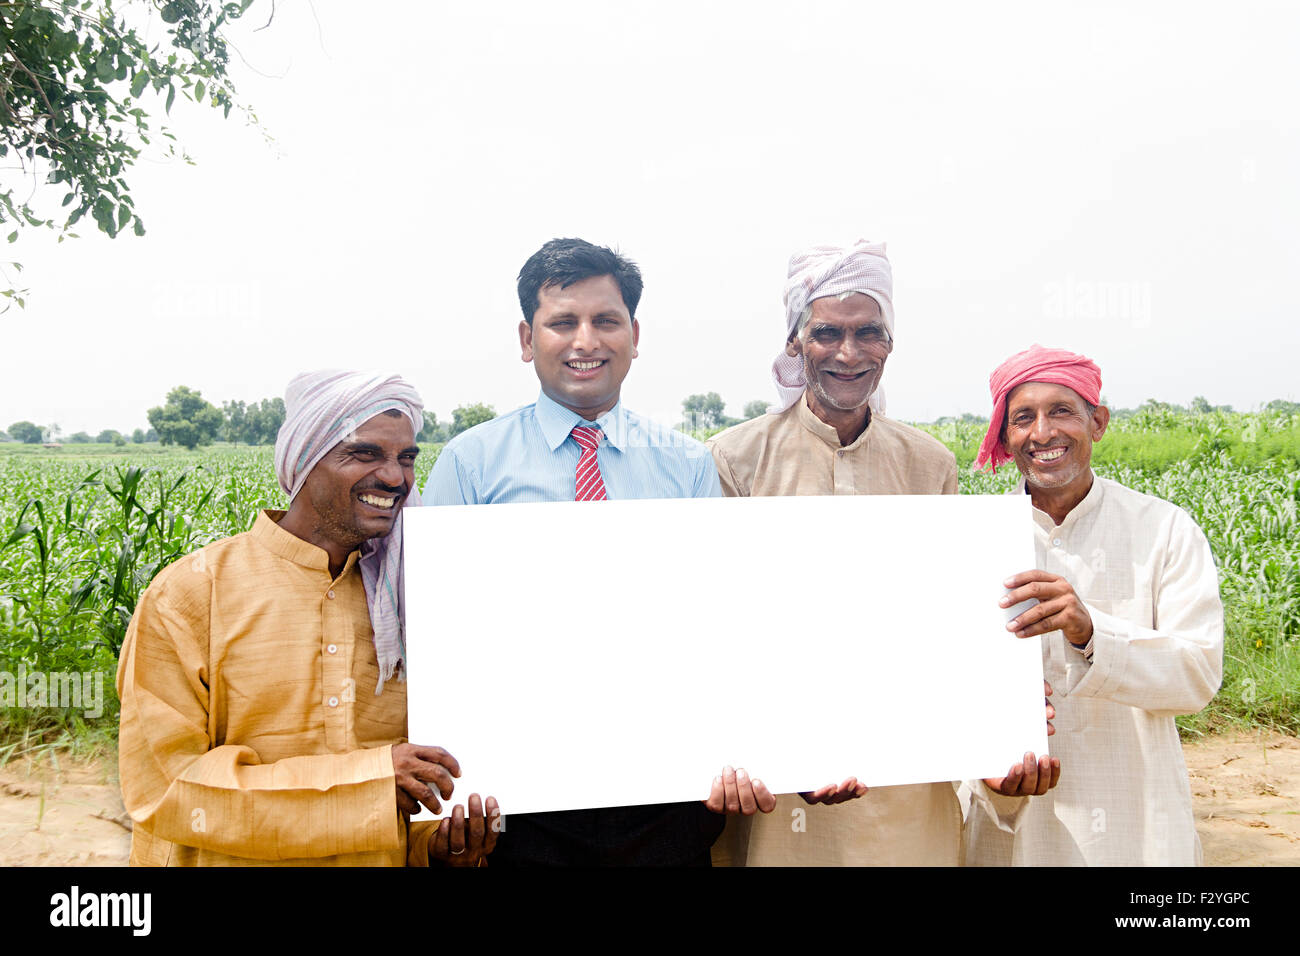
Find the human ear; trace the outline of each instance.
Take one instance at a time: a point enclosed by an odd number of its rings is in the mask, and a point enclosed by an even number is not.
[[[1103,405],[1097,407],[1092,416],[1092,440],[1095,442],[1101,439],[1107,429],[1110,416],[1109,409]]]
[[[519,334],[521,349],[521,358],[523,362],[531,362],[533,358],[532,335],[532,326],[527,322],[522,320],[519,324]]]
[[[786,354],[791,357],[797,357],[801,355],[802,351],[801,343],[797,333],[791,335],[787,342],[785,350]]]
[[[637,347],[639,343],[639,321],[633,317],[632,322],[632,358],[636,358],[638,355]]]

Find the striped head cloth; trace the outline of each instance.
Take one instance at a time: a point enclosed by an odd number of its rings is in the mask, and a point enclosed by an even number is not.
[[[894,335],[894,316],[892,302],[892,270],[885,254],[886,244],[860,240],[849,246],[819,245],[791,256],[784,298],[786,313],[786,341],[798,328],[802,315],[815,299],[859,291],[871,297],[880,305],[883,322],[891,340]],[[777,403],[767,410],[772,413],[780,413],[791,407],[802,395],[807,385],[802,357],[790,356],[783,349],[772,363],[772,372],[779,396]],[[885,409],[884,391],[878,387],[868,401],[873,412],[883,414]]]
[[[414,387],[395,374],[330,369],[300,374],[289,383],[285,396],[286,418],[278,434],[275,449],[275,469],[281,487],[293,501],[303,487],[312,470],[328,451],[374,416],[395,408],[409,419],[416,434],[423,428],[423,404]],[[359,566],[366,592],[380,673],[376,694],[404,663],[403,583],[401,562],[402,516],[399,512],[388,535],[362,542]],[[420,493],[413,487],[401,507],[419,506]]]

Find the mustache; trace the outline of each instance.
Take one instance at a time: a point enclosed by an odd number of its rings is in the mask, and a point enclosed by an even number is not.
[[[381,483],[377,483],[361,488],[354,489],[358,495],[373,492],[378,492],[386,496],[396,496],[403,499],[409,494],[410,487],[404,482],[397,486],[391,486]]]

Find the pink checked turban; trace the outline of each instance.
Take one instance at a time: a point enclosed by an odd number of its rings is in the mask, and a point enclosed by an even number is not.
[[[790,257],[784,300],[786,309],[787,341],[797,327],[802,313],[815,299],[850,292],[860,292],[870,296],[879,304],[884,325],[892,339],[894,332],[894,317],[892,303],[892,270],[885,254],[886,244],[860,240],[850,246],[819,245]],[[806,387],[803,358],[788,356],[783,349],[773,362],[772,371],[780,399],[768,411],[779,413],[791,407],[802,395]],[[878,387],[868,401],[873,412],[884,414],[884,391]]]
[[[1013,389],[1026,382],[1041,382],[1062,385],[1072,389],[1092,405],[1100,405],[1101,375],[1099,367],[1087,357],[1062,349],[1046,348],[1036,344],[1027,350],[1013,355],[995,369],[988,380],[993,403],[989,428],[981,444],[976,460],[976,467],[982,467],[987,461],[995,473],[997,467],[1011,460],[1012,456],[1003,446],[1001,436],[1007,413],[1006,398]]]

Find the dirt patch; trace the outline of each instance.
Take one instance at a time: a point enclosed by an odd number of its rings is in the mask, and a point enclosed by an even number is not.
[[[1184,745],[1198,827],[1207,866],[1300,866],[1300,740],[1286,735],[1257,734],[1217,735]]]
[[[1208,866],[1300,866],[1300,739],[1277,734],[1223,734],[1184,743],[1199,833]],[[63,865],[115,866],[127,864],[131,838],[117,783],[115,760],[79,761],[63,758],[57,766],[44,759],[24,764],[12,763],[0,770],[0,866]]]
[[[36,761],[10,763],[0,770],[0,865],[7,866],[125,866],[130,849],[129,821],[122,806],[114,760],[82,761],[67,757],[58,758],[57,765],[44,756]]]

